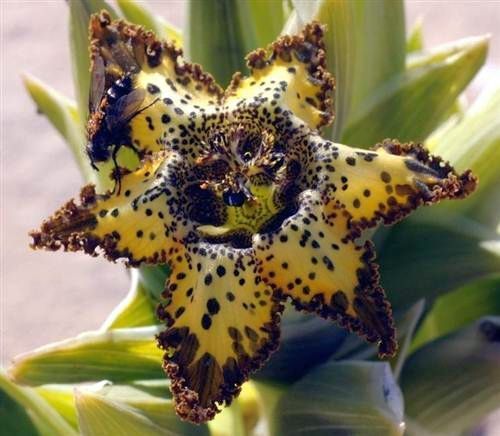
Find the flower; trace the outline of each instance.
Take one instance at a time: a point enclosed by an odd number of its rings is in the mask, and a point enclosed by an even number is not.
[[[319,129],[333,121],[331,94],[335,84],[325,65],[322,25],[309,23],[299,35],[281,37],[267,48],[255,51],[247,56],[250,77],[236,73],[225,92],[200,67],[183,61],[181,49],[157,40],[154,34],[122,21],[112,21],[105,11],[91,20],[92,77],[88,155],[97,170],[101,162],[114,161],[115,190],[99,194],[91,184],[82,189],[79,202],[69,201],[31,235],[33,248],[80,250],[94,256],[101,253],[110,260],[125,259],[128,266],[169,263],[171,270],[157,315],[167,326],[157,339],[164,351],[164,369],[170,378],[178,415],[194,423],[211,420],[222,403],[230,404],[251,372],[259,368],[279,344],[279,319],[288,298],[298,310],[314,312],[377,344],[380,357],[393,355],[396,349],[395,333],[390,306],[379,283],[372,243],[358,241],[364,229],[397,221],[422,204],[431,204],[445,198],[462,198],[474,190],[476,181],[469,170],[459,176],[452,167],[420,146],[387,139],[369,151],[337,144],[320,137]],[[118,164],[122,148],[132,148],[142,159],[137,168],[125,169]]]

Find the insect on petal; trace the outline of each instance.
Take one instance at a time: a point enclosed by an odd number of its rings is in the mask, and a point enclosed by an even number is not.
[[[474,191],[476,180],[469,170],[458,175],[449,164],[430,154],[421,146],[386,140],[372,151],[353,148],[322,139],[316,130],[334,120],[331,96],[335,82],[326,69],[322,25],[312,22],[298,35],[281,37],[266,49],[256,50],[247,57],[250,75],[235,74],[225,93],[201,67],[184,62],[181,50],[139,27],[120,20],[112,21],[106,11],[92,17],[90,25],[92,66],[87,151],[93,167],[113,159],[115,190],[99,195],[92,186],[83,187],[79,204],[71,200],[31,234],[33,248],[80,250],[95,256],[100,249],[109,260],[125,259],[128,265],[169,263],[171,271],[157,314],[166,327],[158,337],[158,345],[165,350],[163,366],[170,379],[178,416],[197,424],[210,420],[240,392],[242,383],[265,362],[278,345],[282,302],[289,298],[297,309],[313,312],[377,344],[380,357],[392,356],[397,348],[390,305],[381,287],[371,242],[358,242],[363,230],[382,222],[390,225],[420,205],[434,203],[444,198],[462,198]],[[125,168],[117,153],[123,146],[133,148],[142,159],[137,169]]]
[[[215,113],[215,108],[222,96],[222,91],[210,75],[203,72],[200,66],[185,62],[182,57],[182,50],[169,43],[158,40],[154,34],[138,26],[120,20],[112,21],[107,11],[92,16],[90,24],[92,69],[91,102],[90,107],[94,109],[89,120],[88,129],[90,141],[102,140],[103,135],[110,144],[133,146],[142,155],[146,152],[160,151],[165,148],[176,149],[192,147],[196,136],[196,129],[204,127],[211,120],[193,116],[202,113],[210,114]]]

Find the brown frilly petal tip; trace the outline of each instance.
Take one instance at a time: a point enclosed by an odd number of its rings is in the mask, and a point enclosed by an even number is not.
[[[368,342],[378,344],[378,354],[380,358],[388,358],[394,356],[398,348],[394,323],[391,306],[379,281],[378,265],[374,263],[375,251],[372,242],[366,241],[364,247],[363,259],[365,266],[357,270],[358,284],[354,291],[356,296],[352,302],[356,317],[346,313],[334,298],[329,302],[325,301],[323,294],[316,294],[308,304],[291,297],[293,306],[298,310],[317,314],[323,318],[331,320],[341,327],[364,338]],[[288,297],[278,290],[279,297],[284,300]]]
[[[268,46],[267,49],[258,49],[248,54],[246,58],[248,67],[252,70],[255,69],[262,69],[272,64],[275,59],[279,58],[286,62],[290,62],[293,56],[300,62],[306,64],[310,75],[309,80],[313,83],[321,86],[321,90],[317,97],[320,103],[319,109],[324,113],[321,124],[318,127],[324,126],[330,124],[334,118],[333,103],[332,94],[335,88],[335,82],[334,78],[328,71],[326,67],[326,56],[323,38],[325,26],[313,21],[305,26],[301,33],[294,35],[284,35]],[[236,74],[228,90],[236,88],[241,76]]]
[[[459,199],[464,198],[472,193],[476,189],[478,181],[476,177],[472,174],[471,170],[466,170],[463,174],[459,175],[449,163],[437,156],[431,155],[427,149],[422,144],[406,143],[401,144],[396,140],[387,139],[373,148],[377,148],[381,147],[393,155],[408,156],[413,158],[417,161],[430,167],[436,174],[430,173],[430,175],[438,174],[442,182],[433,187],[428,198],[423,198],[424,204],[430,204],[443,199]],[[417,166],[412,166],[412,162],[408,160],[407,164],[408,168],[416,172],[428,170]]]
[[[117,67],[121,72],[136,73],[146,62],[151,69],[157,67],[165,57],[170,59],[175,65],[175,72],[181,82],[189,82],[190,78],[204,85],[206,91],[218,98],[222,97],[223,93],[222,89],[215,81],[212,75],[204,72],[199,64],[194,64],[184,61],[182,49],[176,47],[173,43],[159,40],[153,32],[145,30],[142,26],[135,25],[122,20],[112,20],[107,11],[102,11],[98,14],[93,14],[90,21],[91,55],[91,61],[95,62],[96,56],[101,56],[106,66],[106,73],[108,73],[109,87],[114,82],[110,81],[118,79],[122,76],[112,76],[117,72],[113,72],[111,67]]]
[[[207,352],[195,361],[197,339],[196,335],[190,333],[188,328],[178,329],[168,329],[157,335],[158,346],[166,351],[163,358],[163,369],[171,381],[170,389],[173,395],[176,413],[183,420],[196,424],[201,424],[211,420],[221,411],[223,406],[229,406],[240,393],[242,384],[248,380],[250,374],[260,369],[279,346],[280,338],[280,321],[284,306],[275,300],[273,307],[272,323],[266,326],[270,335],[269,340],[262,344],[260,348],[250,356],[246,353],[238,356],[238,360],[230,358],[221,366],[213,356]],[[168,313],[159,305],[157,312],[158,317],[168,325]],[[177,349],[172,352],[172,347]]]
[[[114,262],[119,259],[126,259],[126,266],[137,266],[145,261],[142,259],[136,260],[128,249],[120,251],[117,247],[118,238],[108,234],[103,238],[98,238],[90,232],[97,227],[97,217],[90,211],[99,199],[107,198],[107,195],[96,194],[94,185],[87,185],[82,188],[80,195],[80,205],[72,199],[63,206],[51,217],[43,222],[40,230],[30,232],[29,236],[33,239],[29,246],[33,249],[45,249],[51,251],[61,250],[71,252],[81,251],[93,257],[100,255],[97,249],[101,248],[106,259]]]
[[[28,234],[32,237],[31,249],[46,249],[52,251],[56,251],[62,248],[66,251],[77,251],[82,250],[91,255],[95,255],[95,249],[99,243],[95,238],[86,238],[81,236],[82,230],[86,231],[95,227],[97,223],[96,217],[89,212],[89,208],[95,204],[97,200],[97,196],[93,185],[87,185],[82,188],[80,195],[80,205],[76,204],[73,199],[69,201],[62,207],[51,217],[43,222],[40,231],[32,231]]]
[[[422,182],[415,180],[417,190],[409,196],[406,204],[399,204],[389,205],[383,210],[377,211],[372,219],[354,220],[350,222],[351,232],[348,239],[354,239],[360,236],[362,230],[374,227],[381,221],[387,226],[401,220],[421,205],[431,205],[445,199],[462,199],[474,192],[478,183],[477,177],[473,175],[471,170],[467,170],[461,174],[457,173],[451,165],[440,157],[432,155],[422,144],[410,143],[401,143],[396,140],[387,139],[371,148],[375,151],[381,148],[393,155],[410,157],[405,163],[408,169],[414,172],[438,178],[437,182],[430,187]]]

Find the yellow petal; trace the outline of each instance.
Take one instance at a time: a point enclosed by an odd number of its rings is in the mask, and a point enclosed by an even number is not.
[[[246,107],[258,111],[259,119],[274,125],[283,124],[283,127],[291,128],[285,124],[290,118],[290,113],[296,117],[294,125],[306,124],[312,128],[318,128],[331,122],[333,118],[331,95],[334,85],[333,77],[326,71],[323,38],[323,29],[317,22],[307,25],[299,35],[281,37],[267,48],[254,51],[248,55],[247,59],[251,74],[248,78],[236,73],[226,93],[225,104],[229,110],[238,110]]]
[[[437,157],[430,155],[421,145],[411,144],[401,144],[396,141],[387,140],[375,147],[374,151],[353,148],[319,139],[311,141],[314,157],[313,164],[316,170],[309,178],[309,183],[319,189],[326,197],[340,202],[352,217],[349,224],[355,237],[362,228],[375,226],[379,221],[389,224],[401,219],[421,204],[431,204],[446,198],[461,198],[469,194],[475,189],[476,180],[469,170],[459,176],[452,167]]]
[[[316,191],[304,191],[299,199],[300,207],[297,213],[284,221],[280,229],[275,234],[259,235],[254,238],[254,247],[261,264],[259,271],[264,281],[269,284],[281,295],[290,297],[297,309],[315,312],[324,317],[334,319],[341,325],[365,337],[372,342],[379,342],[379,354],[390,355],[395,351],[394,329],[389,304],[386,300],[383,291],[378,284],[377,268],[372,262],[372,248],[370,244],[359,246],[346,238],[349,233],[348,224],[350,217],[347,211],[340,206],[323,205],[320,194]]]
[[[210,75],[203,72],[200,66],[185,62],[182,58],[182,50],[171,44],[158,40],[153,33],[135,25],[119,20],[112,21],[106,12],[93,16],[90,23],[92,68],[91,103],[91,116],[88,126],[91,148],[121,145],[132,146],[140,152],[160,151],[166,147],[176,150],[192,148],[198,128],[207,123],[209,113],[215,113],[215,107],[222,95],[222,91]]]
[[[137,265],[143,262],[150,263],[165,263],[168,256],[176,252],[183,237],[187,234],[189,227],[179,205],[181,201],[177,186],[171,183],[172,178],[176,179],[182,172],[182,162],[177,154],[164,152],[145,160],[140,169],[135,172],[122,176],[120,192],[110,193],[103,195],[96,194],[93,186],[89,185],[82,189],[79,205],[72,199],[43,224],[40,231],[32,232],[33,248],[44,248],[52,250],[63,248],[70,251],[82,250],[91,255],[96,255],[96,249],[101,248],[108,259],[113,260],[124,257],[130,265]]]
[[[166,301],[159,311],[160,318],[165,320],[167,328],[159,337],[159,345],[165,349],[165,370],[172,380],[172,390],[175,398],[177,414],[192,422],[201,422],[211,419],[218,411],[217,404],[230,403],[233,397],[239,393],[242,383],[247,379],[250,372],[259,368],[277,346],[279,337],[278,325],[282,306],[274,300],[271,291],[256,274],[257,265],[251,249],[241,250],[210,244],[199,244],[188,247],[186,252],[173,258],[171,262],[172,271],[164,295]]]

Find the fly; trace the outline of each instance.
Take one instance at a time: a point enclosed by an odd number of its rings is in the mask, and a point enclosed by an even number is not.
[[[139,156],[139,152],[130,141],[130,129],[129,124],[131,120],[157,102],[159,98],[144,106],[142,106],[147,95],[145,89],[133,89],[133,82],[129,73],[122,78],[117,80],[106,92],[106,104],[104,121],[90,138],[87,147],[87,153],[94,169],[98,170],[96,163],[108,161],[111,157],[115,167],[114,176],[118,185],[118,194],[120,190],[121,175],[116,158],[119,149],[123,146],[133,149]],[[91,89],[90,108],[94,111],[98,109],[99,101],[103,99],[99,96],[103,82],[101,78],[105,76],[98,71],[105,66],[97,58],[92,76],[93,82]]]

